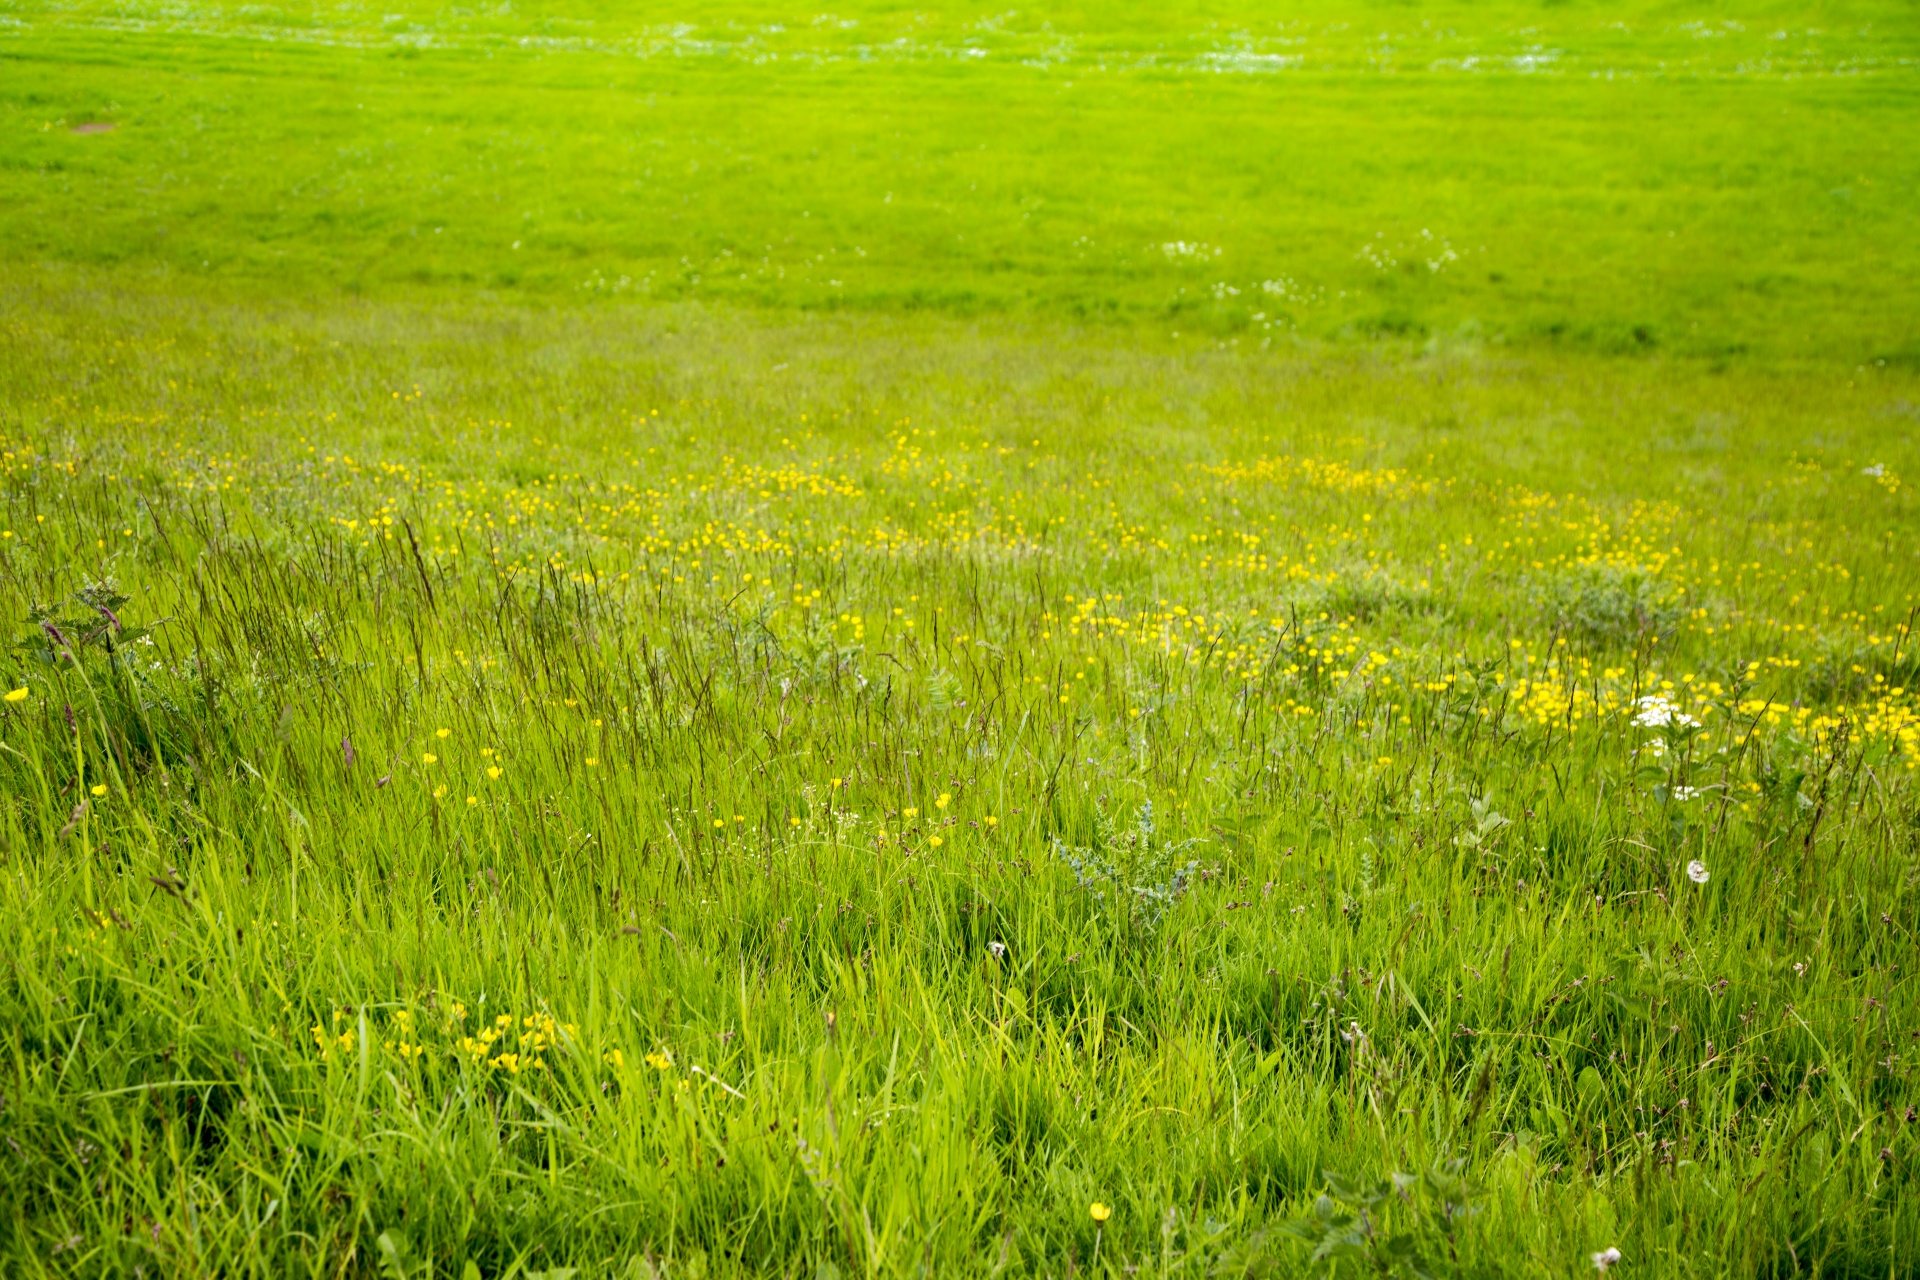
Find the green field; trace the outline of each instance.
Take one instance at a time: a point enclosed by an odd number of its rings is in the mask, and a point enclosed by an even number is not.
[[[1920,15],[1909,3],[1776,7],[1319,5],[1291,10],[789,11],[743,3],[700,13],[0,4],[0,1116],[0,1273],[27,1276],[595,1277],[1048,1275],[1573,1277],[1617,1248],[1616,1275],[1898,1277],[1920,1271],[1920,639]]]
[[[590,8],[401,11],[92,3],[49,6],[8,2],[0,32],[0,241],[6,255],[158,270],[173,288],[239,277],[303,291],[459,284],[557,299],[586,295],[1126,320],[1247,341],[1374,334],[1543,341],[1584,349],[1920,362],[1913,281],[1920,275],[1920,27],[1910,3],[1767,7],[1319,5],[1263,16],[1216,4],[1171,14],[1146,5],[1060,12],[857,10],[833,15],[750,7],[624,20]]]

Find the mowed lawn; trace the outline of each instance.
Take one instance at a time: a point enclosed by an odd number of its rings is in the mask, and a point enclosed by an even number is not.
[[[1739,14],[1671,7],[1316,5],[1267,15],[1223,6],[921,12],[884,6],[816,14],[748,6],[632,16],[587,5],[462,9],[13,3],[0,33],[0,242],[8,259],[135,265],[179,281],[244,279],[325,292],[459,284],[553,299],[598,295],[1107,319],[1252,342],[1341,335],[1473,335],[1615,351],[1915,362],[1920,28],[1904,3],[1774,6]]]
[[[1392,7],[991,12],[232,9],[89,5],[0,9],[0,1166],[0,1270],[19,1275],[606,1276],[1182,1275],[1901,1276],[1920,1266],[1914,965],[1920,861],[1915,26],[1900,6],[1722,11]]]

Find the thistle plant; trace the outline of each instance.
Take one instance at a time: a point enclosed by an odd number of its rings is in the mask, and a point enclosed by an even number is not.
[[[1055,834],[1052,838],[1055,853],[1074,874],[1076,883],[1109,923],[1111,936],[1123,942],[1150,939],[1202,868],[1198,859],[1181,859],[1206,841],[1202,838],[1169,839],[1158,834],[1151,801],[1142,803],[1130,827],[1119,827],[1103,807],[1096,818],[1096,840],[1092,847],[1068,846]]]

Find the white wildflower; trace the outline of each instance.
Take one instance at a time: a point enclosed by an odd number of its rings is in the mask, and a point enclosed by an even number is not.
[[[1637,705],[1640,709],[1631,722],[1638,727],[1659,728],[1674,725],[1693,727],[1700,725],[1700,720],[1679,709],[1673,701],[1663,694],[1652,694],[1639,698]]]

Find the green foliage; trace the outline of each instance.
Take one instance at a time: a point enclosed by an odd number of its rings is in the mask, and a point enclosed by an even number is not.
[[[1200,838],[1172,839],[1157,835],[1151,802],[1142,803],[1130,828],[1117,825],[1103,807],[1096,814],[1097,836],[1092,847],[1068,847],[1056,833],[1052,838],[1054,853],[1069,867],[1079,888],[1088,895],[1120,946],[1150,938],[1201,869],[1199,859],[1180,860],[1205,842]]]
[[[1464,1173],[1464,1162],[1456,1161],[1415,1174],[1394,1173],[1374,1184],[1354,1183],[1329,1170],[1325,1175],[1327,1190],[1315,1199],[1312,1217],[1285,1224],[1290,1233],[1314,1245],[1310,1261],[1330,1274],[1339,1274],[1341,1262],[1355,1263],[1354,1270],[1384,1277],[1409,1277],[1413,1280],[1436,1280],[1478,1273],[1462,1268],[1457,1233],[1462,1222],[1481,1211],[1484,1191]]]
[[[1672,584],[1642,570],[1608,565],[1581,566],[1535,584],[1546,622],[1551,627],[1589,642],[1632,643],[1643,637],[1671,637],[1682,616],[1684,599]]]
[[[125,624],[130,599],[106,582],[93,582],[82,587],[57,606],[32,606],[25,621],[25,635],[15,647],[27,660],[28,688],[36,684],[61,706],[60,714],[75,733],[99,746],[102,756],[125,773],[187,758],[195,746],[194,726],[180,704],[193,685],[155,660],[150,628]],[[67,776],[67,786],[75,786],[71,760],[49,765]]]
[[[1454,837],[1454,845],[1465,850],[1491,852],[1500,833],[1513,824],[1493,807],[1488,797],[1476,797],[1470,803],[1471,819],[1466,828]]]
[[[126,630],[117,613],[129,599],[103,584],[93,584],[77,590],[66,604],[69,612],[63,616],[56,607],[36,607],[29,614],[31,633],[18,647],[36,661],[52,667],[66,661],[78,667],[90,666],[103,674],[124,663],[119,651],[147,636],[145,629]]]
[[[1337,618],[1352,618],[1371,621],[1383,614],[1396,612],[1409,614],[1427,612],[1434,608],[1436,603],[1431,590],[1423,585],[1411,585],[1395,581],[1380,573],[1364,571],[1360,574],[1343,576],[1333,585],[1308,593],[1301,605],[1304,612],[1323,611]]]

